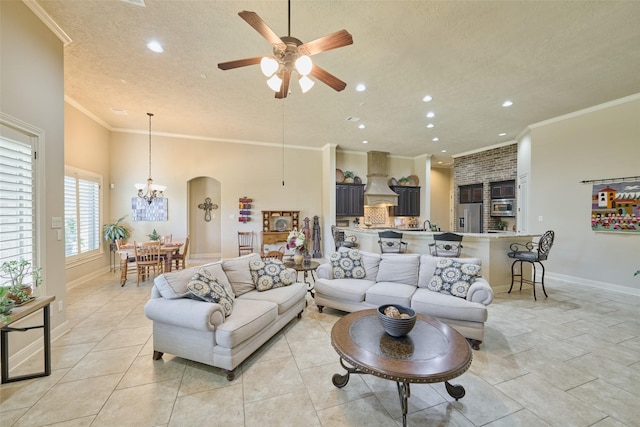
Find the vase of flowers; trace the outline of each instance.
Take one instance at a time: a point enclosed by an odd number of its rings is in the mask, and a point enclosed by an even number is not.
[[[307,248],[306,237],[304,233],[294,228],[289,234],[287,240],[286,248],[294,251],[293,259],[295,264],[300,265],[302,264],[304,256],[303,255]]]

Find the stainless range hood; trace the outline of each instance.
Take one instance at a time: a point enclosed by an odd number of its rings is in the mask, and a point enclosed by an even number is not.
[[[387,166],[389,153],[376,151],[371,151],[367,153],[367,182],[364,193],[364,206],[398,206],[398,194],[389,188],[388,183]]]

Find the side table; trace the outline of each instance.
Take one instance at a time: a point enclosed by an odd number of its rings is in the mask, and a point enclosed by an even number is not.
[[[55,300],[55,296],[42,296],[21,306],[14,308],[12,312],[9,316],[11,320],[0,322],[0,348],[1,374],[1,384],[51,375],[51,346],[50,323],[50,303]],[[44,360],[44,371],[36,373],[22,375],[13,377],[9,377],[9,343],[8,334],[11,332],[24,332],[33,329],[38,329],[43,328]],[[39,325],[17,328],[9,326],[18,321],[41,309],[43,310],[43,324]]]
[[[296,264],[292,261],[287,261],[283,264],[288,268],[292,268],[299,272],[303,272],[303,280],[307,285],[307,290],[313,298],[314,294],[313,290],[314,286],[314,282],[311,281],[310,278],[315,281],[314,271],[318,268],[320,264],[316,261],[312,261],[308,264]]]

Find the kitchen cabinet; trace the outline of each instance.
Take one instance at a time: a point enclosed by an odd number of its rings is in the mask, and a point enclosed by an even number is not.
[[[336,217],[345,216],[353,216],[357,217],[364,216],[364,184],[336,184]]]
[[[471,185],[465,185],[459,187],[459,197],[460,203],[483,203],[483,184],[473,184]]]
[[[491,188],[491,198],[494,199],[515,198],[515,180],[506,180],[508,181],[493,182],[490,184]]]
[[[410,186],[390,186],[391,189],[398,194],[398,205],[390,208],[390,216],[420,216],[420,187]]]

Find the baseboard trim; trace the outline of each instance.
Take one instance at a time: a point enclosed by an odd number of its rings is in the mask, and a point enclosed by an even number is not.
[[[560,274],[547,272],[545,278],[553,279],[558,281],[573,284],[583,285],[602,290],[606,290],[629,295],[640,296],[640,288],[629,287],[625,286],[616,285],[608,283]],[[634,279],[630,276],[630,280]]]

